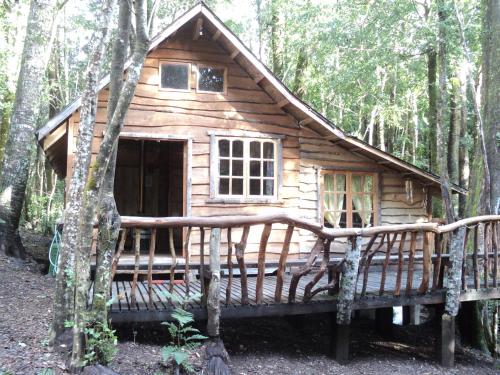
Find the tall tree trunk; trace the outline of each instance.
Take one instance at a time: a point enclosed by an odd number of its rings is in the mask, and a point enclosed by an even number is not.
[[[55,19],[57,0],[32,0],[28,19],[26,39],[24,45],[21,66],[16,89],[16,96],[10,122],[10,129],[3,160],[0,181],[0,252],[9,255],[25,259],[25,250],[19,237],[18,228],[22,210],[29,171],[30,153],[33,147],[40,100],[47,63],[50,54],[52,25]]]
[[[458,183],[458,173],[459,165],[458,167],[459,153],[459,142],[460,128],[459,115],[457,103],[457,99],[459,98],[459,85],[456,80],[452,80],[452,89],[449,100],[450,108],[448,139],[447,165],[451,182]]]
[[[304,73],[308,63],[308,57],[305,48],[302,48],[298,54],[296,67],[295,74],[292,87],[292,90],[298,98],[302,99],[305,92],[304,81]]]
[[[461,187],[468,188],[469,184],[468,185],[470,171],[469,160],[469,152],[467,140],[467,73],[464,68],[460,75],[460,126],[459,149],[459,184]],[[461,218],[465,218],[466,199],[468,198],[463,194],[459,194],[458,216]]]
[[[279,17],[280,13],[279,8],[279,0],[271,0],[271,34],[270,39],[271,49],[272,67],[273,72],[279,79],[283,80],[283,56],[281,35],[280,31],[282,28]]]
[[[149,43],[146,0],[136,0],[134,4],[135,16],[136,21],[135,26],[136,34],[134,50],[131,64],[127,70],[127,77],[122,89],[111,121],[107,127],[95,161],[92,165],[82,198],[82,209],[78,223],[78,235],[75,256],[75,303],[73,337],[73,349],[71,359],[71,368],[75,369],[81,367],[83,363],[84,347],[84,330],[87,322],[86,317],[86,308],[88,297],[88,285],[90,274],[90,258],[93,221],[100,199],[103,184],[110,160],[117,146],[119,134],[123,125],[124,118],[134,94],[148,49]]]
[[[74,307],[74,292],[72,288],[74,284],[75,269],[74,260],[74,251],[77,246],[78,230],[78,222],[82,207],[82,196],[89,172],[91,157],[91,146],[93,138],[97,103],[98,82],[100,76],[101,62],[107,42],[111,14],[115,4],[115,0],[106,0],[98,16],[97,28],[88,45],[91,55],[86,74],[86,86],[82,94],[82,103],[80,113],[80,121],[73,170],[64,217],[64,230],[59,255],[53,311],[53,318],[49,340],[51,344],[55,344],[55,340],[64,332],[64,321],[71,321]]]
[[[117,151],[116,146],[109,162],[104,179],[99,207],[98,226],[97,259],[95,280],[93,292],[93,302],[92,307],[96,321],[102,324],[107,324],[107,301],[109,297],[109,287],[111,280],[111,264],[121,223],[120,216],[117,210],[114,195],[114,182]],[[107,122],[111,123],[123,84],[124,65],[126,61],[131,23],[131,10],[128,1],[122,1],[119,8],[118,33],[113,45],[107,114]]]
[[[446,155],[442,152],[445,150],[444,123],[445,118],[446,98],[446,26],[445,24],[447,16],[445,8],[444,0],[438,0],[438,16],[439,20],[438,31],[438,52],[439,74],[439,90],[438,99],[436,128],[437,144],[437,155],[441,186],[441,194],[446,216],[446,222],[449,223],[455,221],[455,217],[451,198],[450,185],[448,171],[447,160]]]
[[[427,116],[428,118],[429,136],[428,140],[429,144],[429,169],[434,172],[438,170],[437,161],[437,139],[436,135],[437,121],[437,88],[436,84],[437,80],[437,54],[435,49],[431,48],[427,53],[427,72],[428,94],[428,112]]]
[[[496,0],[484,0],[483,45],[483,92],[482,94],[483,106],[485,145],[486,151],[488,158],[487,162],[490,175],[489,207],[491,213],[500,213],[500,160],[499,145],[500,123],[500,11],[500,1]]]

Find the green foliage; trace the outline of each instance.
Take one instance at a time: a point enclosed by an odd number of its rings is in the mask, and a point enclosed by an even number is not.
[[[162,352],[163,360],[168,363],[173,363],[177,368],[181,368],[190,374],[195,371],[189,363],[189,352],[199,346],[201,341],[206,339],[207,337],[201,334],[199,330],[193,327],[194,319],[193,314],[179,307],[177,307],[171,315],[173,322],[163,322],[162,325],[166,325],[171,338],[170,344],[162,348]],[[172,303],[179,305],[184,304],[193,299],[200,298],[200,294],[195,295],[183,298],[167,291],[163,293]]]
[[[107,323],[102,323],[94,323],[88,324],[84,331],[86,338],[86,352],[84,357],[86,364],[93,364],[95,363],[106,364],[110,363],[117,353],[117,338],[114,330],[111,329]]]

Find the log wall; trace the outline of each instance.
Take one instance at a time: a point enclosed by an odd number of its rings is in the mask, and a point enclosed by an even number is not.
[[[147,133],[192,137],[192,171],[191,216],[231,215],[284,212],[317,221],[320,217],[318,176],[321,169],[349,168],[380,171],[380,224],[415,222],[424,221],[426,216],[421,196],[415,190],[413,203],[405,202],[404,180],[397,174],[389,172],[371,160],[335,145],[311,130],[299,126],[296,120],[282,109],[221,46],[207,37],[192,41],[192,28],[186,27],[161,44],[148,55],[136,92],[124,122],[124,132]],[[210,168],[209,131],[238,132],[244,131],[250,134],[266,133],[282,137],[282,186],[278,189],[279,196],[277,202],[261,204],[218,203],[210,201]],[[210,64],[227,67],[227,89],[225,94],[196,93],[196,76],[192,72],[190,92],[159,90],[159,66],[161,61],[183,61],[195,64]],[[91,152],[96,156],[106,122],[107,89],[103,89],[99,96],[96,128]],[[290,246],[290,259],[310,250],[315,241],[311,234],[295,229]],[[286,226],[275,225],[269,239],[268,250],[270,255],[280,253]],[[73,139],[68,148],[68,180],[71,175],[73,145],[80,114],[76,112],[70,119],[68,135]],[[249,235],[246,253],[250,257],[256,256],[262,229],[255,225]],[[192,228],[192,255],[195,259],[199,253],[199,230]],[[227,246],[222,235],[221,254],[225,254]],[[233,234],[233,242],[239,242],[240,234],[236,230]]]

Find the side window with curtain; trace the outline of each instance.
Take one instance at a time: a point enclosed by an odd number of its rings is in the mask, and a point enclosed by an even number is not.
[[[324,224],[329,227],[340,228],[358,227],[359,228],[372,226],[376,224],[375,212],[376,200],[376,185],[375,183],[376,175],[372,174],[352,172],[332,172],[323,175],[323,212]]]

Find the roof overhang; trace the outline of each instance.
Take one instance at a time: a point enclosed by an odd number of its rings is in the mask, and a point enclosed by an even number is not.
[[[378,162],[386,167],[399,171],[411,178],[415,178],[423,184],[440,188],[440,178],[437,176],[381,150],[345,133],[323,116],[293,94],[240,40],[204,3],[200,2],[178,18],[162,32],[155,37],[150,43],[149,52],[153,50],[187,23],[201,16],[208,22],[204,23],[214,37],[231,53],[231,57],[239,62],[252,67],[251,72],[246,69],[253,78],[282,108],[287,110],[297,121],[298,125],[308,127],[320,134],[332,142],[351,151],[356,152]],[[41,144],[46,137],[53,132],[80,107],[82,98],[78,98],[47,122],[38,132],[38,140]],[[110,76],[106,75],[99,83],[99,91],[109,84]],[[458,193],[465,194],[466,190],[452,183],[451,189]],[[130,64],[131,59],[125,65],[126,70]]]

